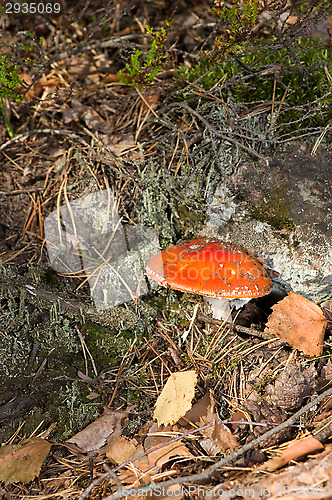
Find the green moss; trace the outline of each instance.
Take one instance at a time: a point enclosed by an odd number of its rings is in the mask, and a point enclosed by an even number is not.
[[[200,203],[204,203],[202,199],[196,198],[186,200],[176,200],[176,211],[178,216],[174,222],[177,232],[180,234],[186,235],[187,240],[188,239],[197,235],[197,228],[203,226],[205,219],[205,215],[203,210],[197,209],[199,204]]]
[[[111,366],[118,366],[126,353],[135,337],[135,333],[130,329],[127,330],[122,327],[117,331],[110,329],[88,322],[84,327],[83,334],[87,345],[95,362],[99,369],[105,369]]]
[[[289,215],[289,209],[292,203],[291,201],[286,201],[284,196],[286,190],[285,183],[283,183],[275,189],[269,192],[265,192],[264,196],[260,204],[254,204],[251,202],[246,202],[251,217],[261,222],[267,223],[277,230],[286,230],[287,234],[294,230],[295,226]]]
[[[54,399],[52,407],[56,410],[54,416],[57,421],[57,426],[54,432],[55,437],[62,441],[66,440],[95,420],[101,414],[102,410],[101,405],[92,404],[84,401],[83,389],[78,382],[74,382],[71,384],[65,386],[59,390]]]
[[[78,330],[79,329],[96,365],[99,374],[118,368],[128,350],[134,341],[139,345],[145,331],[145,324],[130,306],[118,306],[105,311],[96,311],[87,318],[82,317],[82,311],[66,310],[62,309],[57,300],[51,299],[56,293],[56,286],[52,284],[52,294],[46,295],[45,283],[35,269],[33,273],[29,272],[24,276],[20,276],[4,265],[1,270],[2,276],[0,304],[0,392],[0,405],[5,404],[11,399],[26,393],[28,406],[23,405],[19,413],[3,425],[0,434],[0,438],[3,442],[14,432],[23,416],[26,427],[21,431],[27,434],[36,427],[44,416],[45,426],[58,421],[54,434],[57,440],[65,439],[85,426],[100,413],[102,404],[115,387],[110,386],[110,381],[101,379],[94,389],[100,392],[101,398],[95,405],[86,399],[88,385],[77,381],[79,371],[85,372],[85,360]],[[152,320],[155,316],[152,308],[142,302],[140,305],[141,315]],[[26,281],[42,293],[51,300],[46,300],[25,291]],[[127,393],[126,381],[118,394]],[[89,376],[93,376],[91,362],[88,357]],[[67,297],[63,304],[70,303]]]
[[[48,267],[45,271],[41,273],[40,277],[41,281],[49,285],[56,285],[61,287],[60,289],[62,289],[62,284],[60,282],[59,276],[57,272],[52,268]]]

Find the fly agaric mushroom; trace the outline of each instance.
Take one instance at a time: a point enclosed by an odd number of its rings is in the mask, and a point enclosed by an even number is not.
[[[203,295],[210,305],[214,319],[231,319],[230,312],[230,301],[237,301],[241,299],[237,307],[240,307],[251,299],[257,297],[261,297],[269,293],[272,288],[272,282],[260,262],[232,244],[226,242],[212,241],[204,239],[196,239],[186,243],[163,250],[151,258],[148,263],[146,269],[147,276],[164,286],[177,290]]]

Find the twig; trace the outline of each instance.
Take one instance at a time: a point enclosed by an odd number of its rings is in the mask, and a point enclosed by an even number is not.
[[[236,332],[244,333],[251,336],[257,337],[264,340],[276,341],[280,340],[272,335],[261,332],[253,328],[250,328],[221,320],[216,319],[205,315],[200,314],[197,319],[205,322],[218,325],[223,326],[225,325],[232,330]]]
[[[122,374],[124,370],[124,366],[127,361],[128,357],[132,350],[137,340],[138,339],[134,339],[134,340],[129,347],[129,348],[125,354],[120,365],[116,379],[114,390],[112,395],[107,406],[109,408],[111,405],[116,395],[120,381]]]
[[[103,466],[106,472],[109,476],[115,483],[118,489],[122,488],[123,486],[118,477],[111,469],[107,464],[104,464]]]
[[[81,330],[79,329],[77,325],[75,325],[75,328],[78,334],[82,347],[83,354],[85,362],[86,374],[86,376],[90,376],[88,374],[88,363],[86,355],[86,353],[89,355],[92,365],[94,373],[96,378],[98,377],[98,373],[96,367],[93,357],[90,351],[87,346],[82,334]]]
[[[164,361],[161,356],[153,347],[148,341],[146,338],[147,337],[143,337],[146,343],[147,343],[150,348],[160,360],[166,369],[169,373],[171,376],[172,374],[172,373],[165,362]]]
[[[326,126],[317,139],[312,149],[311,154],[313,156],[316,154],[317,150],[323,139],[328,129],[329,129],[332,122],[330,121]]]
[[[0,195],[10,195],[23,194],[31,192],[36,192],[43,191],[43,188],[41,187],[34,187],[32,188],[20,189],[8,191],[0,191]]]
[[[130,490],[123,489],[110,496],[107,497],[103,500],[114,500],[138,494],[142,494],[153,491],[157,486],[159,490],[166,490],[175,484],[179,485],[187,483],[196,483],[210,479],[217,470],[244,455],[248,452],[256,448],[262,442],[276,434],[291,426],[313,407],[319,404],[326,398],[332,395],[332,387],[319,396],[305,406],[284,422],[272,429],[225,457],[208,468],[203,472],[173,479],[158,483],[152,482],[138,488],[130,488]],[[81,497],[81,499],[88,497]]]
[[[105,464],[104,467],[107,472],[94,480],[78,499],[80,500],[84,500],[88,498],[93,489],[97,486],[109,475],[119,487],[120,482],[115,474],[119,470],[145,457],[149,454],[160,449],[183,439],[213,426],[214,424],[210,423],[200,427],[179,435],[164,443],[159,444],[154,447],[147,450],[143,453],[126,462],[121,463],[116,467],[110,470]],[[253,425],[264,427],[271,426],[279,425],[273,422],[259,422],[240,420],[241,421],[219,420],[217,424],[230,425],[235,424],[252,426]],[[306,427],[302,424],[293,424],[289,427],[304,428]]]

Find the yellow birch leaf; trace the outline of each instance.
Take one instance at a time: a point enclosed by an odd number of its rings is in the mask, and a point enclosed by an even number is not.
[[[167,425],[171,425],[177,422],[191,407],[191,402],[194,396],[194,392],[197,381],[197,376],[194,370],[189,371],[174,373],[170,376],[157,400],[154,413],[154,417],[157,421],[159,426],[162,424]]]

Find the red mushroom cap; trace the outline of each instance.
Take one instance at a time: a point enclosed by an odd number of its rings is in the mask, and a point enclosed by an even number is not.
[[[195,293],[211,297],[221,297],[231,299],[260,297],[269,293],[272,288],[272,282],[263,267],[256,259],[230,243],[200,239],[196,239],[178,246],[173,246],[160,252],[149,260],[146,269],[147,275],[162,285],[181,291]]]

